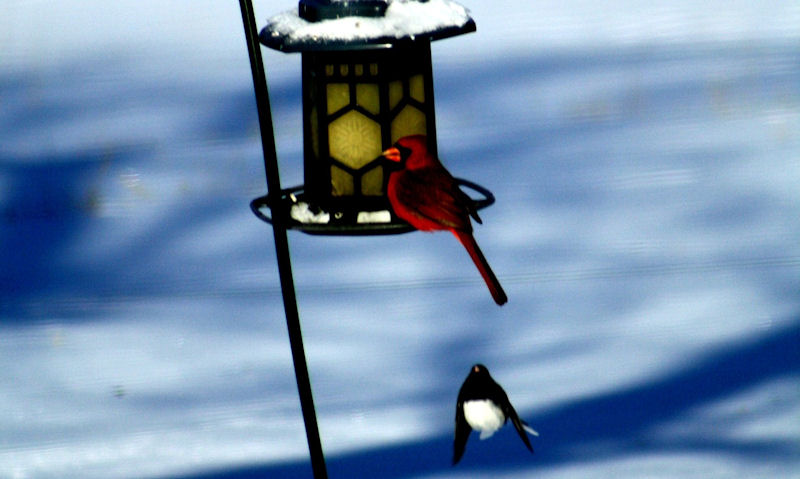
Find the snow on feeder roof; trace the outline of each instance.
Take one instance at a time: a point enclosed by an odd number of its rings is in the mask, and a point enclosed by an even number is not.
[[[260,40],[265,46],[286,52],[323,50],[390,48],[395,44],[424,38],[435,40],[475,31],[475,24],[465,7],[451,0],[369,0],[365,1],[329,0],[301,0],[299,8],[278,14],[270,18],[260,34]]]

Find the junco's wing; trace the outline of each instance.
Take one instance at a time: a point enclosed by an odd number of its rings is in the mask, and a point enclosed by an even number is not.
[[[464,454],[466,444],[472,429],[467,422],[464,415],[463,404],[463,400],[459,399],[456,407],[455,428],[454,449],[452,463],[454,465],[458,463]]]
[[[511,421],[523,442],[529,450],[529,451],[534,452],[526,433],[526,431],[530,431],[534,436],[539,434],[529,426],[525,422],[521,420],[513,407],[506,397],[503,409],[507,418],[511,419]]]

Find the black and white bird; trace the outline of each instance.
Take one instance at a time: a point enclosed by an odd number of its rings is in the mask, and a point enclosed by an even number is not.
[[[456,408],[453,465],[457,464],[463,456],[468,438],[473,429],[481,432],[479,438],[483,440],[490,437],[510,419],[523,442],[529,451],[534,452],[526,432],[538,437],[538,433],[525,422],[521,420],[511,404],[506,393],[500,385],[495,382],[484,365],[480,364],[474,364],[461,387],[458,395]]]

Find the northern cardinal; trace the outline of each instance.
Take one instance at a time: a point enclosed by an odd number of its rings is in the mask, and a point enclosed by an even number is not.
[[[401,138],[393,146],[382,153],[386,159],[400,163],[401,169],[390,173],[388,180],[387,195],[395,214],[419,230],[426,231],[450,230],[466,249],[487,285],[494,300],[500,306],[507,302],[506,295],[473,236],[470,216],[481,223],[473,202],[468,196],[459,189],[456,181],[435,156],[428,151],[426,137],[422,135],[414,135]]]
[[[486,367],[481,364],[474,364],[459,391],[456,408],[453,465],[459,462],[464,453],[466,444],[470,434],[473,429],[480,431],[480,440],[489,438],[510,419],[518,434],[529,451],[534,452],[526,432],[538,437],[538,432],[531,428],[525,421],[521,420],[509,400],[507,395],[501,386],[493,380]]]

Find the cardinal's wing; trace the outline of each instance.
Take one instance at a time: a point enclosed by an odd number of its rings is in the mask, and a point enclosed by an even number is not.
[[[423,224],[417,229],[453,229],[462,231],[471,232],[472,228],[468,216],[473,209],[472,200],[459,189],[454,179],[445,171],[431,168],[416,170],[407,170],[399,173],[395,183],[395,190],[397,199],[408,212],[420,220]]]

